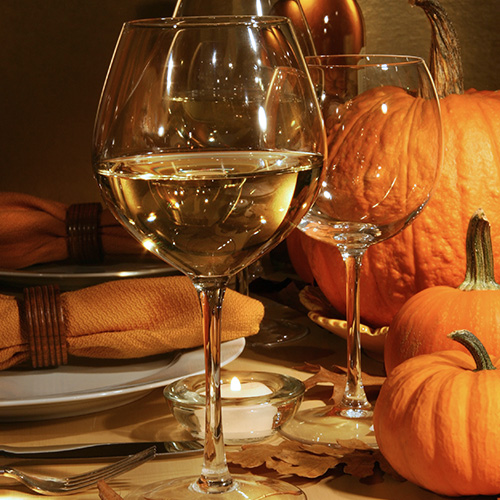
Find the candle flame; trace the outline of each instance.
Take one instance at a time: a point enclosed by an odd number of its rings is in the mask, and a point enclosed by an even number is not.
[[[230,382],[230,387],[231,391],[241,391],[241,384],[239,380],[235,375]]]

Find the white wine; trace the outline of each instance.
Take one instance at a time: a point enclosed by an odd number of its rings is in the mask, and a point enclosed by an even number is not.
[[[117,158],[97,166],[97,178],[109,206],[132,233],[150,250],[188,275],[203,276],[228,276],[240,271],[285,237],[306,213],[317,192],[323,157],[317,154],[283,151],[275,152],[259,151],[207,152],[148,155]]]

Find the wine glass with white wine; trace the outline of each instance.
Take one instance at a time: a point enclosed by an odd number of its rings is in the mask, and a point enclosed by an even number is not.
[[[225,15],[255,15],[259,16],[266,15],[284,16],[290,18],[302,52],[306,56],[311,56],[316,54],[311,32],[301,4],[299,0],[190,0],[177,0],[173,15],[175,17]],[[292,309],[286,309],[282,307],[278,309],[272,308],[267,308],[265,317],[261,323],[259,332],[247,339],[247,346],[270,348],[302,339],[309,333],[308,327],[294,320],[300,315]],[[235,289],[241,293],[249,295],[251,282],[263,274],[264,267],[259,260],[253,265],[244,269],[235,276]]]
[[[110,66],[97,113],[93,144],[94,171],[106,203],[127,230],[151,251],[190,277],[201,303],[206,378],[205,445],[201,475],[141,487],[130,495],[130,499],[197,499],[207,497],[218,499],[306,498],[300,489],[281,481],[256,476],[230,475],[225,459],[220,392],[220,361],[221,315],[224,293],[229,280],[283,240],[309,209],[319,189],[326,143],[321,113],[306,64],[289,21],[282,17],[192,17],[133,21],[124,25]]]

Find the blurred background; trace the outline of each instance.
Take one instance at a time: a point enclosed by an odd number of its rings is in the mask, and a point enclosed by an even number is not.
[[[0,190],[22,192],[68,203],[98,201],[100,196],[92,174],[90,154],[93,123],[101,89],[117,38],[124,21],[148,17],[165,17],[171,15],[176,2],[168,0],[2,0],[0,8],[0,114],[1,126],[0,143],[1,157]],[[441,0],[455,26],[461,42],[466,88],[500,90],[500,32],[498,25],[500,18],[500,0]],[[418,55],[428,60],[430,41],[429,23],[422,10],[411,6],[408,0],[357,0],[364,14],[366,33],[366,51]]]

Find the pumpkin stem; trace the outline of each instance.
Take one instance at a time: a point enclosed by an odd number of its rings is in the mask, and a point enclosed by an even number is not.
[[[438,0],[409,0],[410,4],[417,6],[422,8],[430,21],[431,27],[430,70],[434,80],[439,97],[442,98],[452,94],[464,94],[464,78],[460,47],[456,32],[446,12],[443,8]]]
[[[476,364],[476,371],[487,370],[495,370],[496,368],[493,364],[484,346],[478,338],[468,330],[456,330],[447,336],[451,339],[458,342],[466,347],[473,357]]]
[[[494,261],[491,238],[490,225],[483,210],[479,208],[471,218],[469,222],[466,239],[466,273],[464,281],[457,289],[465,291],[476,290],[495,290],[500,289],[500,285],[495,281],[494,274]]]

